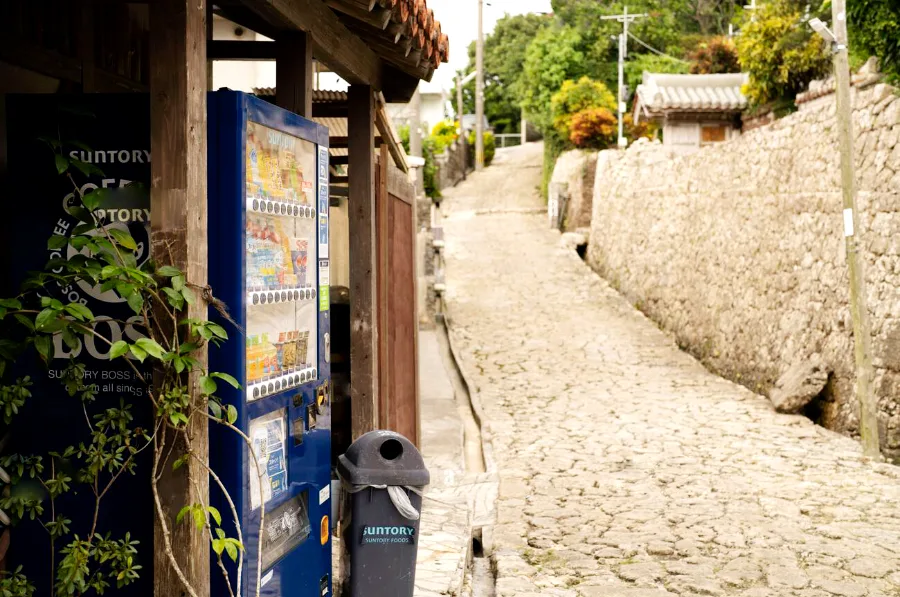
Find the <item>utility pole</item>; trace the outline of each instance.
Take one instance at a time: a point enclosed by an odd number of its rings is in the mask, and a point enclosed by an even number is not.
[[[410,126],[410,152],[412,156],[418,157],[422,157],[422,137],[423,135],[421,119],[421,97],[418,87],[411,100],[412,108],[412,116]]]
[[[624,76],[624,63],[627,57],[627,50],[628,28],[630,23],[640,18],[648,17],[648,14],[629,14],[626,6],[624,6],[623,14],[618,15],[602,16],[601,20],[615,20],[623,24],[623,33],[619,35],[618,83],[617,103],[618,107],[618,145],[623,148],[627,146],[627,140],[624,135],[624,116],[626,109],[626,104]]]
[[[832,0],[834,32],[829,31],[826,25],[818,19],[812,19],[809,24],[819,35],[832,44],[836,87],[836,113],[840,154],[844,232],[850,280],[850,303],[854,337],[856,373],[856,392],[860,410],[860,434],[865,455],[874,458],[880,456],[880,446],[877,416],[877,406],[872,387],[873,373],[871,346],[871,330],[867,302],[867,292],[863,260],[859,250],[859,221],[856,200],[852,114],[846,16],[846,0]]]
[[[484,166],[484,53],[483,20],[483,4],[484,0],[478,0],[478,33],[476,45],[476,96],[475,100],[476,106],[476,114],[475,165],[476,171],[482,170]]]
[[[457,74],[456,80],[457,94],[456,92],[457,112],[457,116],[459,123],[459,130],[458,134],[460,138],[463,157],[463,166],[462,170],[463,174],[463,180],[467,179],[466,178],[467,162],[468,156],[467,146],[468,144],[463,123],[464,110],[463,95],[463,88],[462,78]]]

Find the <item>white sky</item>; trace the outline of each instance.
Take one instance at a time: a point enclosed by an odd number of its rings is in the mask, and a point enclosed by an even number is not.
[[[432,9],[442,26],[442,31],[448,35],[450,40],[450,62],[441,65],[434,75],[431,83],[423,83],[423,90],[438,90],[442,87],[448,90],[453,86],[453,81],[456,71],[465,67],[468,61],[467,48],[477,37],[477,0],[428,0],[428,7]],[[484,28],[486,37],[493,30],[497,20],[507,14],[520,14],[532,12],[551,12],[550,0],[485,0],[484,13]]]

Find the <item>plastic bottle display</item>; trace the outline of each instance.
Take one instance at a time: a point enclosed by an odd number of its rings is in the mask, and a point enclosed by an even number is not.
[[[246,168],[246,188],[248,203],[246,215],[246,290],[260,301],[248,300],[248,312],[246,350],[246,380],[248,385],[268,382],[316,367],[317,345],[310,346],[310,336],[315,337],[318,313],[316,297],[305,290],[316,287],[317,217],[307,206],[314,206],[316,158],[315,145],[251,122],[247,129]],[[256,209],[257,202],[277,202],[302,206],[297,217],[297,209]],[[299,289],[301,294],[284,292]]]

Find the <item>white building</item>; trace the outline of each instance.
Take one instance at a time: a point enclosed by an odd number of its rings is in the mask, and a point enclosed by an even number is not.
[[[701,75],[679,74],[658,74],[644,72],[642,84],[637,87],[633,110],[634,123],[649,120],[661,125],[663,133],[663,144],[678,152],[689,153],[697,150],[702,146],[729,140],[741,134],[741,115],[748,103],[740,88],[748,81],[746,73]]]
[[[424,124],[422,133],[427,136],[438,122],[447,119],[449,114],[448,110],[449,92],[437,85],[422,82],[419,87],[420,105],[420,122]],[[408,125],[414,120],[414,107],[412,102],[406,104],[388,104],[387,109],[389,115],[395,126]]]

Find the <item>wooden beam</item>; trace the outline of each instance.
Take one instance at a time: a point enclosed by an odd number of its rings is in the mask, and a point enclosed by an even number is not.
[[[162,264],[169,263],[185,271],[188,283],[200,289],[207,287],[207,113],[206,7],[203,0],[158,0],[150,5],[151,151],[154,157],[151,167],[151,227],[152,257]],[[180,435],[175,439],[170,429],[165,445],[159,447],[165,457],[160,463],[154,535],[154,596],[161,597],[187,594],[180,575],[190,584],[198,597],[210,597],[210,574],[209,541],[205,530],[190,524],[175,524],[175,517],[184,505],[209,502],[209,476],[206,469],[209,449],[207,407],[198,386],[199,373],[190,378],[191,404],[197,414],[191,416],[188,432],[190,446]],[[201,291],[184,316],[190,318],[207,319],[207,306]],[[192,354],[199,361],[198,370],[206,370],[208,358],[205,347]],[[184,466],[173,472],[173,460],[189,451],[194,455]],[[166,545],[163,524],[171,536],[171,545]],[[170,549],[179,570],[169,561]]]
[[[317,102],[313,104],[313,118],[347,118],[348,112],[347,102]]]
[[[264,41],[250,41],[217,40],[208,42],[208,59],[213,60],[258,61],[271,61],[277,59],[277,52],[276,43]]]
[[[380,30],[386,29],[391,19],[391,10],[381,9],[371,11],[363,9],[359,5],[343,0],[325,0],[325,3],[331,8],[341,13],[354,20],[364,23]]]
[[[276,104],[281,107],[306,118],[313,118],[313,61],[312,38],[310,34],[302,31],[282,34],[275,43],[277,47],[276,76]]]
[[[375,98],[372,87],[367,85],[351,85],[348,93],[349,113],[348,119],[349,137],[348,143],[350,160],[349,190],[350,284],[351,289],[350,328],[352,436],[354,440],[378,425],[378,310],[376,280],[378,260],[375,234],[376,216],[374,157],[374,145]]]
[[[241,0],[242,3],[281,30],[302,30],[312,34],[315,57],[351,84],[369,85],[377,89],[382,88],[382,64],[377,55],[342,23],[335,13],[320,0]]]
[[[350,137],[340,137],[337,136],[329,138],[329,147],[334,149],[349,148],[349,142]],[[374,145],[378,147],[384,142],[382,137],[378,136],[373,138]]]

